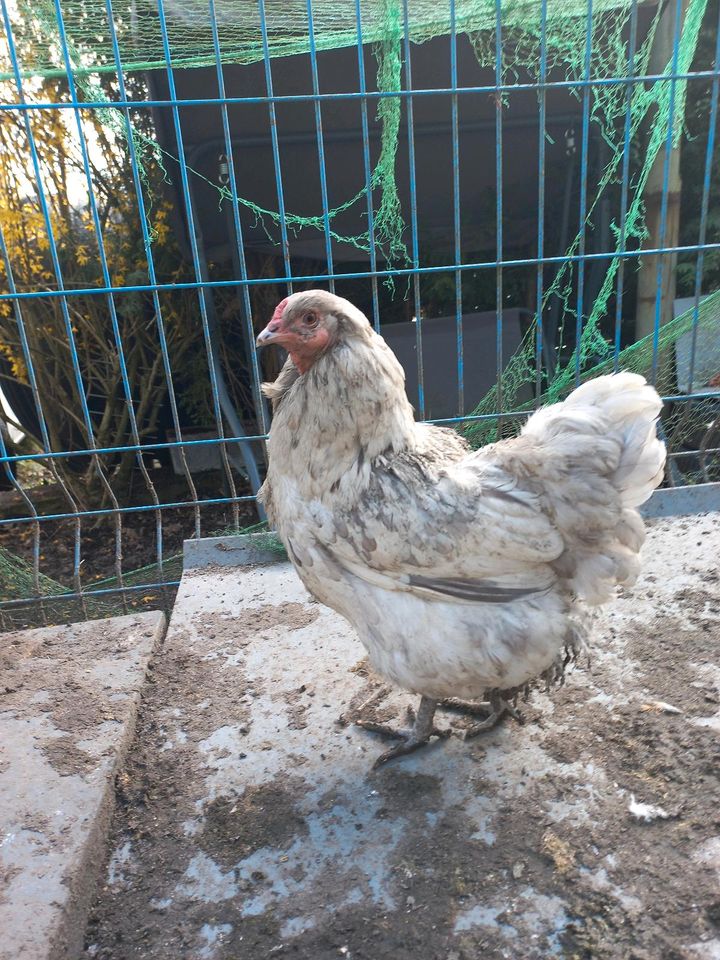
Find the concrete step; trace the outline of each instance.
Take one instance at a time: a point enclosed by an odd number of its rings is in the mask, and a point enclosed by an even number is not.
[[[165,618],[159,611],[104,620],[0,635],[0,940],[0,960],[55,960],[78,957],[89,906],[94,895],[114,804],[114,782],[132,742],[142,686],[151,655],[165,633]]]
[[[86,955],[97,960],[338,960],[477,960],[542,960],[554,956],[711,958],[720,948],[720,833],[716,797],[720,702],[720,600],[718,515],[652,522],[646,547],[642,580],[598,617],[590,662],[572,670],[562,688],[535,692],[523,708],[526,724],[507,722],[477,740],[448,739],[372,773],[370,764],[386,745],[369,732],[338,723],[338,717],[376,687],[362,662],[364,652],[347,623],[309,598],[287,563],[233,568],[218,566],[218,556],[183,577],[165,644],[147,692],[111,842],[112,852],[103,890],[88,927]],[[380,703],[378,717],[401,723],[411,698],[397,693]],[[438,721],[460,733],[464,720],[446,713]]]

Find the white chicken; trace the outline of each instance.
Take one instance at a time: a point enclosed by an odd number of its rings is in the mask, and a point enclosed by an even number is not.
[[[348,301],[322,290],[297,293],[282,301],[256,343],[283,345],[290,355],[276,382],[263,386],[274,405],[267,478],[260,494],[302,582],[316,598],[341,614],[355,627],[375,670],[393,684],[422,697],[410,730],[395,730],[360,720],[364,726],[396,736],[399,744],[378,758],[378,764],[444,734],[432,723],[438,703],[466,704],[475,713],[478,699],[491,694],[486,719],[475,730],[490,727],[508,705],[501,695],[557,670],[564,657],[583,643],[583,607],[608,601],[618,584],[631,585],[639,572],[639,553],[646,530],[636,509],[662,480],[666,450],[655,434],[661,399],[641,376],[628,373],[599,377],[580,386],[564,402],[540,409],[529,417],[519,436],[472,451],[455,431],[415,422],[399,362],[362,313]]]

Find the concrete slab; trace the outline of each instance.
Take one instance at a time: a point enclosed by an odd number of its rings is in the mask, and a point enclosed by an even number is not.
[[[720,511],[720,482],[715,482],[685,486],[665,488],[655,491],[648,501],[640,507],[640,512],[647,519],[681,516],[692,516],[705,512],[715,512]]]
[[[0,960],[56,960],[78,956],[81,949],[84,927],[102,861],[114,800],[114,780],[132,740],[142,684],[151,654],[164,633],[165,619],[160,611],[86,623],[3,634],[0,644]]]
[[[284,551],[275,534],[260,533],[223,536],[184,540],[183,571],[208,566],[221,566],[236,567],[247,565],[273,564],[287,558]]]
[[[539,960],[559,956],[614,960],[711,957],[720,947],[720,817],[717,804],[720,719],[720,526],[717,515],[652,522],[642,581],[598,618],[590,665],[572,671],[562,689],[535,692],[525,707],[526,724],[506,723],[477,741],[452,738],[372,773],[369,765],[385,745],[372,734],[337,723],[339,715],[376,688],[362,661],[363,651],[345,621],[309,599],[288,564],[234,569],[218,566],[195,569],[184,575],[163,652],[144,705],[103,891],[88,927],[86,954],[99,960],[257,960],[280,957],[332,960]],[[378,708],[378,718],[400,718],[410,698],[396,693]],[[440,720],[460,733],[464,721],[447,714]]]

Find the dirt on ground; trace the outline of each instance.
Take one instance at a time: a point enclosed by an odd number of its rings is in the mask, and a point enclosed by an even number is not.
[[[352,786],[341,783],[315,793],[303,773],[304,756],[267,783],[246,785],[206,798],[197,746],[228,722],[247,733],[254,698],[267,693],[260,678],[214,669],[217,658],[267,640],[273,623],[283,622],[290,638],[312,620],[313,606],[260,598],[255,619],[232,615],[207,621],[205,657],[182,657],[182,631],[154,664],[139,721],[135,750],[127,770],[119,776],[109,872],[88,926],[86,956],[101,960],[339,960],[545,960],[715,960],[720,937],[720,576],[698,567],[694,586],[671,590],[651,573],[639,590],[645,600],[657,599],[652,616],[605,618],[588,662],[581,665],[547,696],[539,690],[523,705],[524,727],[506,719],[503,727],[475,740],[438,742],[412,764],[400,759]],[[322,922],[294,929],[278,907],[278,880],[262,865],[263,857],[281,872],[286,889],[307,879]],[[357,871],[359,889],[375,868],[363,861],[367,831],[388,836],[387,851],[375,854],[387,888],[338,904],[336,891]],[[313,844],[314,815],[336,822],[342,856],[316,873],[297,851]],[[284,694],[290,723],[303,724],[317,704],[311,664],[307,682]],[[453,786],[437,773],[436,760],[462,748],[462,778]],[[183,710],[182,741],[167,728],[168,704]],[[361,664],[357,699],[377,688],[378,682]],[[368,763],[383,745],[374,735],[362,733]],[[357,741],[337,722],[333,736],[349,751]],[[441,719],[459,734],[465,721],[447,713]],[[483,829],[468,807],[489,813]],[[196,881],[208,895],[193,897],[190,891]],[[385,719],[394,709],[382,703],[377,715]],[[338,716],[344,704],[324,704]],[[457,791],[457,803],[446,801],[450,788]]]
[[[127,649],[129,629],[126,622],[120,626],[114,621],[100,624],[94,631],[85,630],[80,647],[73,643],[72,627],[59,627],[54,631],[13,632],[5,634],[0,649],[0,711],[6,711],[18,720],[31,724],[39,718],[48,719],[53,735],[42,738],[33,734],[39,748],[56,772],[62,776],[87,773],[97,767],[97,756],[82,748],[83,741],[106,722],[118,722],[116,697],[111,688],[98,682],[97,675],[88,667]],[[151,634],[144,630],[142,636],[147,637]]]

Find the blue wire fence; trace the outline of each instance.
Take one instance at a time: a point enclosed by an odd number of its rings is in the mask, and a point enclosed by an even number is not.
[[[459,32],[456,0],[444,0],[449,28],[442,30],[444,80],[417,57],[411,0],[401,0],[398,9],[402,69],[396,90],[373,89],[362,0],[347,5],[344,14],[355,33],[353,89],[336,89],[334,52],[319,49],[315,34],[317,0],[306,0],[307,53],[296,55],[298,90],[275,91],[279,59],[271,47],[273,25],[263,0],[257,0],[262,60],[252,82],[261,78],[265,91],[247,90],[242,67],[228,68],[215,0],[208,0],[205,25],[210,28],[214,65],[198,72],[198,93],[213,85],[213,95],[187,96],[193,70],[174,66],[168,0],[157,0],[153,15],[160,35],[163,68],[148,72],[140,86],[124,63],[113,0],[103,0],[105,22],[96,29],[109,35],[114,86],[83,85],[93,65],[80,69],[61,0],[52,0],[59,56],[54,99],[33,77],[19,49],[27,27],[14,4],[1,0],[7,70],[0,112],[18,122],[31,173],[26,192],[39,212],[51,275],[30,288],[15,281],[20,250],[0,221],[0,245],[6,288],[0,291],[0,306],[12,311],[22,374],[5,374],[26,384],[37,425],[36,446],[15,451],[0,434],[0,462],[8,484],[23,503],[19,516],[0,517],[0,528],[33,530],[26,592],[0,601],[0,614],[10,626],[33,614],[39,623],[54,619],[43,571],[44,529],[63,522],[72,528],[72,545],[62,599],[77,601],[85,615],[95,615],[102,599],[131,610],[140,597],[169,604],[178,579],[168,573],[165,531],[170,510],[189,517],[186,536],[205,536],[219,525],[217,513],[207,522],[207,508],[224,508],[226,525],[242,528],[261,518],[254,510],[270,417],[259,392],[263,374],[253,344],[269,313],[257,315],[264,287],[278,297],[315,285],[360,297],[378,331],[391,300],[393,319],[413,320],[418,417],[431,418],[425,375],[436,361],[428,342],[424,283],[449,281],[447,301],[455,364],[453,416],[433,416],[434,421],[456,425],[517,420],[527,414],[504,393],[509,278],[525,275],[523,307],[533,336],[532,396],[540,402],[552,364],[564,347],[548,318],[548,281],[562,268],[573,268],[574,344],[581,342],[591,300],[590,273],[617,261],[614,303],[608,325],[617,370],[632,308],[629,275],[646,258],[656,265],[652,371],[661,363],[661,336],[667,313],[669,257],[694,257],[694,329],[698,324],[706,261],[720,250],[720,238],[710,222],[717,146],[720,45],[717,19],[711,23],[715,43],[708,61],[683,70],[680,57],[688,0],[670,0],[669,69],[637,66],[651,21],[659,31],[664,7],[632,1],[624,36],[628,58],[622,75],[592,75],[597,11],[590,0],[584,6],[585,39],[579,75],[561,76],[548,59],[548,0],[538,0],[537,76],[512,75],[504,66],[507,47],[516,42],[503,17],[507,4],[494,0],[494,65],[479,84],[466,79],[467,21]],[[68,282],[48,185],[47,168],[57,161],[38,121],[52,114],[76,147],[81,213],[94,242],[98,282]],[[141,237],[142,267],[118,281],[108,254],[108,238],[117,225],[104,219],[98,202],[99,170],[94,156],[93,111],[100,119],[112,113],[117,149],[126,151],[130,168],[129,189]],[[629,242],[628,211],[643,133],[633,126],[634,92],[669,83],[658,223],[643,244]],[[679,107],[690,84],[710,84],[699,209],[681,213],[697,220],[697,242],[680,242],[671,211]],[[99,409],[75,323],[75,312],[89,297],[105,306],[126,416],[123,440],[106,446],[97,441]],[[29,327],[33,302],[56,303],[78,406],[74,441],[61,450],[48,425],[47,412],[55,401],[37,371],[44,360]],[[142,400],[129,357],[123,306],[131,295],[145,298],[167,397],[168,435],[148,437],[137,414]],[[158,266],[152,223],[156,202],[146,183],[147,144],[137,135],[136,117],[152,115],[177,204],[172,228],[183,238],[187,271],[170,279]],[[405,222],[406,260],[391,259],[379,231],[377,110],[384,103],[399,104],[402,146],[393,162],[404,193],[398,203]],[[194,337],[202,361],[193,374],[207,383],[212,436],[192,438],[174,359],[168,297],[193,297]],[[617,89],[625,99],[613,232],[591,223],[593,163],[601,170],[602,138],[592,136],[596,98]],[[468,369],[467,314],[477,310],[462,293],[465,279],[494,277],[486,309],[494,311],[494,409],[473,412]],[[219,275],[205,241],[208,211],[195,125],[202,110],[211,110],[220,162],[224,235],[214,238],[232,265],[230,276]],[[314,140],[316,168],[306,173],[320,202],[312,225],[321,237],[322,256],[296,255],[298,229],[286,206],[288,186],[296,176],[297,138]],[[535,206],[525,247],[509,237],[521,212],[508,194],[508,138],[520,129],[511,105],[518,94],[534,97],[533,117],[521,127],[529,180],[535,184]],[[269,163],[276,210],[269,233],[261,211],[248,221],[246,157],[250,137],[238,119],[240,111],[267,111],[264,161]],[[362,200],[357,218],[365,240],[350,257],[336,228],[331,198],[349,146],[357,154]],[[433,186],[448,215],[439,228],[447,254],[437,263],[423,232],[428,188],[426,145],[436,132],[450,152],[451,178]],[[217,297],[235,295],[248,400],[243,416],[228,386],[228,361]],[[94,583],[84,573],[83,530],[104,519],[112,524],[114,583]],[[464,167],[463,140],[482,127],[494,148],[474,160],[493,184],[488,209],[468,209],[465,197],[475,170]],[[128,520],[143,513],[153,516],[154,563],[132,578],[124,558]],[[667,391],[668,402],[715,404],[719,394],[707,384],[693,384],[698,338],[693,331],[689,388]],[[129,503],[116,490],[111,463],[125,453],[134,457],[141,502]],[[55,482],[66,507],[45,509],[23,471],[38,463]],[[186,489],[167,498],[152,468],[152,460],[173,451]],[[89,463],[98,503],[81,503],[66,471],[74,460]],[[578,225],[577,245],[553,252],[547,224],[573,217]],[[200,493],[190,459],[220,451],[212,488]],[[576,174],[548,166],[549,151],[563,132]],[[258,219],[267,235],[264,270],[249,261],[258,248]],[[359,127],[349,132],[337,126],[338,111],[358,110]],[[302,131],[285,122],[291,109],[310,105]],[[493,116],[473,125],[472,106],[491,99]],[[487,234],[482,255],[464,236],[480,230]],[[556,104],[570,93],[577,107],[569,119]],[[560,210],[556,180],[568,176],[571,182]],[[581,378],[581,352],[574,349],[575,379]],[[433,123],[417,122],[431,110]]]

